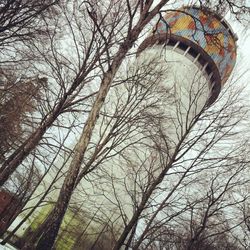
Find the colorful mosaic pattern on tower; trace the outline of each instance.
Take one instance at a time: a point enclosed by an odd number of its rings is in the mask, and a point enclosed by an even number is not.
[[[166,20],[161,20],[158,25],[156,29],[157,33],[166,33],[172,34],[183,37],[190,40],[200,46],[213,60],[217,66],[221,76],[222,84],[224,84],[230,75],[232,71],[235,64],[236,58],[236,46],[234,38],[227,28],[222,24],[222,22],[210,13],[206,13],[197,8],[189,7],[175,11],[171,11],[167,12],[164,18]]]

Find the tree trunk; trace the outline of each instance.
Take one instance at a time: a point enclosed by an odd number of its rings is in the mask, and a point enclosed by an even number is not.
[[[140,19],[133,29],[129,31],[126,39],[121,45],[108,70],[104,75],[97,96],[83,130],[80,138],[74,149],[73,159],[70,165],[69,170],[66,176],[55,207],[45,223],[45,229],[39,241],[36,249],[41,250],[48,250],[52,248],[68,205],[75,186],[81,164],[92,134],[97,119],[113,80],[113,78],[126,55],[128,51],[133,45],[142,30],[145,26],[158,12],[163,5],[169,1],[163,0],[150,12],[148,11],[153,2],[146,3],[142,12]]]
[[[116,65],[115,71],[110,70],[104,77],[98,94],[95,102],[91,111],[88,119],[85,125],[81,136],[79,140],[74,149],[74,153],[72,162],[71,162],[67,176],[66,176],[62,187],[57,201],[56,206],[52,213],[49,217],[50,221],[38,243],[37,248],[39,250],[44,250],[52,248],[59,230],[60,226],[68,205],[73,192],[83,157],[86,150],[100,110],[102,106],[108,91],[110,87],[115,73],[119,66],[120,65]]]
[[[74,189],[75,185],[79,172],[80,167],[86,150],[88,145],[96,122],[98,118],[99,113],[104,102],[108,92],[111,86],[113,78],[115,75],[119,67],[127,52],[132,46],[134,42],[137,38],[142,28],[135,30],[135,32],[131,32],[131,39],[127,39],[121,47],[116,55],[110,68],[104,75],[101,85],[94,104],[87,120],[80,138],[74,149],[75,154],[73,155],[73,159],[70,165],[69,170],[62,187],[58,200],[56,204],[56,213],[54,217],[51,217],[51,223],[49,223],[50,227],[48,228],[40,239],[37,246],[37,250],[44,250],[51,249],[54,243],[69,202]]]
[[[24,245],[21,249],[22,250],[31,250],[36,249],[35,245],[37,241],[37,237],[38,239],[43,232],[48,222],[48,216],[47,219],[41,224],[39,226],[34,232],[28,234],[28,236],[26,236],[24,240],[25,244]]]

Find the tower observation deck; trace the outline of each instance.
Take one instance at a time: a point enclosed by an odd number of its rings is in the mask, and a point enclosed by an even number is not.
[[[222,17],[206,8],[201,9],[201,8],[193,6],[189,6],[176,10],[171,10],[166,12],[164,18],[160,19],[150,36],[146,38],[140,46],[138,51],[140,53],[147,48],[151,47],[154,45],[164,45],[171,49],[184,55],[201,68],[207,76],[210,83],[210,96],[208,101],[209,105],[215,101],[222,87],[229,77],[234,67],[236,60],[236,45],[237,37],[233,32],[230,26]]]

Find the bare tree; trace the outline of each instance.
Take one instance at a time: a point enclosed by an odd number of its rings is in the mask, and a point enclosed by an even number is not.
[[[49,113],[43,115],[47,118],[42,122],[35,132],[31,135],[29,139],[24,142],[19,151],[14,152],[6,161],[3,165],[2,169],[3,173],[2,172],[3,179],[1,183],[2,185],[10,175],[27,156],[36,146],[46,131],[63,111],[62,108],[65,103],[68,102],[69,96],[79,87],[80,83],[85,79],[91,68],[99,59],[97,58],[104,53],[106,55],[104,44],[105,46],[105,41],[103,41],[103,44],[98,44],[99,45],[96,51],[99,51],[97,55],[94,60],[90,60],[93,54],[91,50],[92,46],[97,44],[99,38],[101,39],[102,40],[104,36],[99,32],[94,32],[92,33],[101,37],[96,37],[89,41],[85,47],[86,54],[85,59],[80,57],[80,52],[82,49],[77,40],[75,39],[79,37],[72,33],[73,43],[77,51],[78,65],[79,67],[72,69],[76,74],[76,78],[72,80],[73,84],[66,91],[61,97],[62,101],[57,103]],[[59,62],[62,62],[62,57],[57,56],[61,55],[57,49],[53,48],[52,52],[54,57],[56,57],[54,61],[55,62],[52,66],[58,74],[59,80],[65,79],[59,66]],[[73,19],[71,19],[76,21],[74,28],[79,29],[81,28],[79,22],[79,17],[76,17],[76,12],[73,12]],[[111,43],[111,39],[122,33],[115,34],[113,29],[107,39],[109,46],[115,43]],[[92,20],[94,22],[95,17],[91,11],[87,12],[87,14]],[[143,7],[143,3],[138,2],[138,4],[135,4],[135,10],[140,7]],[[52,33],[51,38],[51,44],[55,38],[55,34]],[[131,7],[134,7],[132,3],[128,3],[128,8],[131,11]],[[69,67],[66,62],[66,57],[63,57],[64,61],[63,65]],[[70,31],[73,31],[71,22],[68,22]],[[242,5],[236,5],[243,12],[244,9]],[[123,22],[117,19],[118,27]],[[76,70],[77,68],[82,70],[82,72],[78,74]],[[131,12],[131,17],[133,18],[136,12]],[[90,67],[86,68],[87,62],[89,62]],[[121,5],[117,5],[117,12]],[[77,4],[75,4],[73,9],[77,8]],[[64,90],[68,86],[63,86],[62,86]],[[227,5],[231,2],[225,1]],[[92,6],[90,9],[94,6],[89,2],[90,6]],[[118,41],[123,38],[118,37]],[[84,67],[80,68],[81,63]],[[69,21],[69,16],[66,15]],[[105,18],[105,15],[102,17]],[[85,16],[86,12],[83,16]]]
[[[73,159],[69,167],[69,170],[59,195],[56,205],[51,214],[46,221],[46,229],[38,242],[37,249],[51,248],[53,245],[60,226],[60,225],[73,191],[81,163],[90,140],[98,115],[107,95],[112,83],[112,81],[117,71],[128,51],[130,49],[142,30],[149,21],[157,14],[160,9],[167,1],[162,1],[150,11],[150,7],[152,6],[152,0],[142,5],[137,4],[138,11],[141,6],[141,11],[139,19],[135,25],[128,31],[124,40],[121,44],[117,52],[112,60],[108,61],[109,65],[108,69],[104,71],[99,90],[83,130],[79,141],[76,145],[74,150],[75,152]],[[96,21],[96,16],[89,12],[91,18]],[[130,22],[132,25],[132,17]],[[108,46],[107,42],[105,46]],[[128,2],[128,7],[130,6]]]
[[[38,1],[33,1],[19,0],[15,1],[11,0],[2,0],[0,7],[0,23],[1,27],[0,34],[0,39],[1,53],[4,53],[3,49],[8,49],[5,47],[10,47],[11,44],[28,39],[36,38],[42,30],[42,26],[40,26],[39,22],[39,18],[43,15],[47,15],[50,10],[52,12],[53,8],[52,7],[60,1],[47,0],[49,1],[40,0]]]
[[[1,138],[1,142],[0,157],[2,163],[5,158],[5,154],[11,150],[18,148],[19,145],[24,139],[27,134],[22,126],[26,125],[26,128],[32,128],[32,120],[29,114],[35,111],[38,105],[42,90],[46,87],[46,78],[38,79],[15,79],[13,72],[9,72],[6,75],[6,72],[1,75],[2,77],[2,81],[0,93],[1,102],[0,106],[1,116],[0,122]]]
[[[48,29],[48,44],[40,45],[36,40],[31,44],[25,44],[31,51],[29,57],[33,56],[37,60],[34,64],[32,70],[36,71],[47,77],[52,86],[45,96],[47,103],[39,108],[41,116],[34,130],[18,149],[11,152],[1,168],[1,184],[5,183],[16,170],[27,163],[33,153],[41,163],[46,163],[44,153],[52,152],[56,154],[57,150],[68,150],[67,146],[61,148],[55,139],[52,144],[48,138],[53,135],[49,129],[64,129],[69,130],[73,128],[80,134],[80,139],[74,148],[69,168],[65,172],[65,180],[54,208],[43,225],[44,232],[40,232],[36,237],[40,238],[37,249],[50,249],[53,245],[63,218],[74,190],[88,173],[90,180],[92,171],[100,171],[106,174],[108,181],[112,176],[110,184],[117,198],[116,203],[121,212],[120,216],[124,222],[125,226],[116,245],[117,249],[123,244],[131,232],[136,233],[136,227],[146,207],[151,205],[155,198],[152,198],[170,169],[175,169],[174,164],[183,156],[190,151],[198,140],[208,133],[206,129],[203,134],[186,141],[191,131],[202,118],[206,120],[211,117],[208,110],[206,114],[209,118],[202,117],[205,108],[190,122],[189,117],[189,108],[185,107],[188,111],[188,117],[184,119],[186,126],[184,130],[180,125],[183,121],[183,107],[177,105],[176,113],[180,113],[176,126],[178,144],[173,144],[174,139],[165,134],[163,121],[168,119],[172,122],[172,117],[162,117],[158,112],[156,116],[149,110],[142,110],[142,120],[138,114],[134,117],[126,113],[126,109],[119,108],[119,101],[116,106],[119,116],[114,119],[109,119],[108,108],[103,106],[113,84],[115,88],[115,77],[128,52],[133,46],[144,28],[168,1],[162,1],[153,8],[153,1],[125,1],[106,3],[101,8],[96,1],[85,1],[62,6],[62,15],[58,17],[54,30],[49,29],[50,23],[45,20]],[[122,183],[113,176],[107,169],[108,159],[117,154],[121,155],[124,159],[119,168],[127,174],[124,169],[129,165],[135,171],[136,179],[133,175],[128,178],[134,180],[134,186],[137,191],[138,177],[144,181],[139,186],[140,194],[134,194],[132,189],[128,193],[132,200],[134,208],[132,219],[129,219],[120,203],[116,189],[123,185],[127,188],[131,180],[127,183]],[[98,118],[103,115],[105,123],[110,123],[107,127],[107,132],[102,133],[100,137],[92,136]],[[130,140],[140,126],[142,135],[136,135],[136,143],[131,143],[130,150],[126,151],[122,146],[119,150],[119,145],[124,138]],[[71,36],[62,43],[57,35],[62,33],[61,21]],[[75,124],[71,126],[63,124],[66,115],[76,117]],[[129,153],[138,151],[138,161],[134,162],[126,157],[125,152]],[[79,112],[86,114],[79,123],[84,124],[84,130],[80,130],[79,125],[75,125],[79,120]],[[62,44],[70,41],[72,46],[66,53]],[[145,149],[144,161],[139,158],[144,153],[138,148],[143,145]],[[135,85],[135,94],[142,90],[143,86]],[[150,138],[150,143],[143,140],[144,136]],[[126,136],[117,134],[124,129]],[[82,25],[81,18],[86,18],[86,23]],[[129,236],[128,243],[132,242],[133,238]],[[211,120],[213,121],[222,117],[216,117]],[[115,12],[111,11],[115,5]],[[113,223],[110,218],[108,224]],[[226,1],[227,6],[231,3]],[[138,164],[140,170],[138,175]],[[103,230],[110,226],[105,226]],[[198,106],[195,99],[194,103]],[[138,122],[138,126],[134,125]]]

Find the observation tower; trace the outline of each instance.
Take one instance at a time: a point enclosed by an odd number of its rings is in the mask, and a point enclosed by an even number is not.
[[[160,102],[159,107],[152,111],[153,115],[166,117],[161,120],[162,130],[168,139],[169,158],[192,122],[202,109],[212,105],[216,100],[223,86],[228,79],[234,67],[236,59],[236,36],[227,22],[220,16],[208,9],[190,6],[176,10],[167,11],[150,34],[139,47],[136,60],[131,66],[130,76],[146,67],[145,73],[155,77],[156,85],[161,85],[163,100],[156,93],[153,99]],[[141,134],[141,130],[136,131],[137,127],[129,124],[120,129],[113,131],[121,137],[122,147],[128,149],[122,156],[118,154],[119,148],[112,151],[113,157],[108,158],[94,171],[88,174],[81,184],[84,188],[84,196],[74,197],[79,203],[85,200],[84,205],[85,216],[87,223],[78,230],[86,233],[85,237],[91,245],[96,244],[102,240],[111,250],[113,243],[112,239],[113,232],[109,234],[108,227],[109,223],[118,228],[118,233],[114,235],[119,238],[119,230],[123,229],[125,224],[131,219],[136,202],[141,199],[140,189],[147,186],[148,180],[158,175],[161,170],[157,165],[159,161],[151,150],[149,139],[144,139],[145,134]],[[128,97],[125,91],[132,89],[136,84],[140,86],[150,84],[152,77],[148,82],[145,75],[145,81],[141,80],[128,82],[128,76],[122,85],[112,87],[104,107],[106,116],[102,119],[101,114],[95,130],[96,139],[92,143],[96,146],[102,134],[103,138],[108,129],[104,127],[105,123],[112,125],[112,118],[120,116],[114,112],[126,104],[126,101],[136,98],[134,92]],[[129,137],[122,137],[122,131],[126,130],[126,126],[131,127]],[[144,142],[137,146],[132,144],[134,140]],[[77,238],[73,235],[71,239],[77,245]],[[144,127],[150,127],[148,122],[143,121]],[[151,156],[151,162],[147,167],[147,161]],[[141,145],[149,145],[149,150],[145,147]],[[130,144],[134,146],[129,149]],[[159,77],[154,76],[159,73]],[[109,146],[113,146],[112,141]]]
[[[128,68],[126,79],[135,79],[130,82],[126,80],[120,85],[111,89],[105,105],[106,118],[108,125],[113,123],[107,117],[117,116],[115,111],[126,104],[130,100],[137,97],[138,92],[126,93],[137,86],[147,89],[149,85],[156,85],[157,91],[152,94],[153,103],[157,103],[157,109],[153,105],[147,114],[157,118],[142,122],[144,127],[136,131],[137,124],[127,124],[130,130],[129,139],[123,139],[120,147],[127,148],[121,155],[117,154],[117,147],[114,151],[115,156],[110,158],[98,167],[97,173],[91,172],[88,176],[89,180],[82,184],[88,197],[87,210],[93,212],[96,222],[91,224],[91,231],[97,233],[105,226],[97,222],[108,220],[120,230],[124,227],[124,221],[129,221],[132,217],[136,199],[141,200],[140,191],[142,187],[147,186],[147,180],[151,178],[157,178],[161,170],[160,162],[153,150],[152,141],[150,137],[154,132],[154,124],[160,116],[160,126],[168,142],[166,157],[170,159],[176,147],[187,131],[195,118],[201,111],[214,103],[218,96],[222,87],[230,76],[236,61],[236,37],[227,22],[221,17],[207,9],[202,9],[191,6],[166,12],[164,18],[160,19],[151,33],[142,43],[139,47],[136,60]],[[104,134],[100,120],[96,127],[95,135]],[[120,137],[126,128],[116,130]],[[137,76],[140,72],[144,76],[137,81]],[[154,140],[158,143],[161,139],[159,135]],[[133,141],[140,141],[140,145],[135,145]],[[148,100],[141,99],[145,102],[146,107]],[[138,112],[143,116],[144,110]],[[120,70],[121,76],[124,71]],[[132,148],[127,145],[132,145]]]

